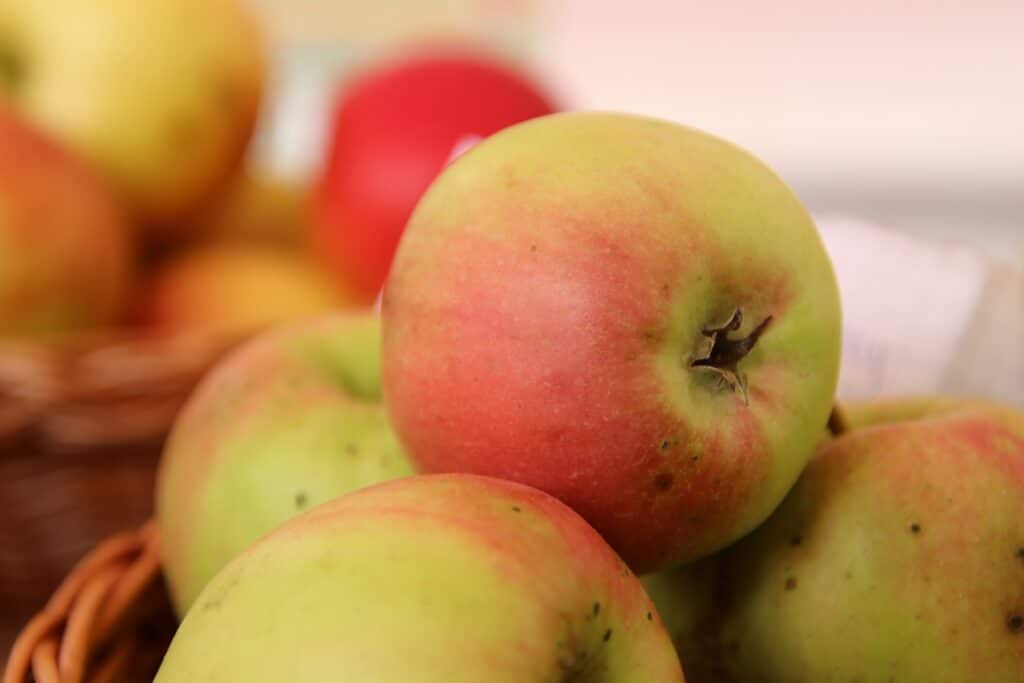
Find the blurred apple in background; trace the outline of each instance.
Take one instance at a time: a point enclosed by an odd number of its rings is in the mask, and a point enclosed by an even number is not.
[[[297,247],[303,244],[308,232],[308,191],[302,184],[264,172],[250,170],[242,173],[235,179],[225,193],[198,218],[192,232],[216,239],[225,238],[264,242]]]
[[[417,201],[445,164],[457,143],[467,136],[485,137],[517,122],[550,113],[557,107],[543,90],[511,65],[474,53],[450,49],[446,52],[423,52],[374,66],[343,90],[336,106],[326,167],[314,197],[314,242],[320,254],[343,281],[352,285],[364,301],[373,301],[383,284],[404,226]]]
[[[142,322],[165,332],[198,332],[242,336],[276,324],[350,305],[350,296],[335,286],[329,277],[310,259],[299,252],[265,244],[227,241],[205,244],[177,253],[155,273],[139,312]]]
[[[8,101],[32,120],[97,164],[123,193],[141,218],[163,236],[189,224],[181,220],[209,198],[228,177],[247,146],[259,108],[266,70],[264,48],[256,22],[237,0],[53,0],[3,0],[0,4],[0,100]]]
[[[109,187],[83,162],[0,104],[0,337],[25,338],[47,336],[108,324],[120,313],[130,286],[133,254],[129,224]]]

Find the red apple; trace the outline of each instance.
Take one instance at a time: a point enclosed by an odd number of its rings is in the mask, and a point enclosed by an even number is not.
[[[383,297],[383,387],[398,433],[423,472],[462,471],[514,479],[554,494],[583,514],[638,572],[700,557],[741,537],[766,518],[796,480],[825,429],[839,373],[840,317],[837,283],[813,221],[793,193],[762,163],[724,140],[667,122],[626,115],[575,113],[548,116],[511,127],[478,144],[446,169],[419,203],[400,246]]]
[[[552,112],[555,108],[548,96],[517,69],[475,54],[453,52],[420,54],[373,67],[342,92],[336,108],[329,152],[315,198],[314,239],[324,258],[345,282],[351,283],[367,302],[377,295],[385,279],[398,241],[417,201],[448,160],[457,142],[465,136],[485,137],[512,124]]]
[[[110,189],[83,161],[0,105],[0,337],[38,338],[109,324],[120,314],[130,289],[133,254],[130,225]]]

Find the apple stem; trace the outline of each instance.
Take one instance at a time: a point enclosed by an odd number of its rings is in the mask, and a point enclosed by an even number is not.
[[[717,372],[734,391],[742,391],[745,403],[749,403],[746,375],[738,367],[739,362],[749,354],[772,319],[771,314],[760,322],[747,336],[736,339],[729,339],[729,333],[738,330],[742,324],[743,317],[742,308],[736,308],[727,322],[720,326],[701,330],[703,336],[711,338],[711,347],[706,356],[692,361],[691,366],[695,368],[701,367]]]
[[[829,432],[835,437],[840,436],[850,431],[849,424],[843,411],[838,404],[834,404],[830,413],[827,424]]]

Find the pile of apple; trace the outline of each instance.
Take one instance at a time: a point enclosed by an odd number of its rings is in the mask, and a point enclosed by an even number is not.
[[[239,336],[295,318],[335,309],[368,307],[378,295],[402,228],[417,199],[443,166],[460,135],[486,136],[510,124],[554,111],[550,100],[524,76],[493,59],[450,48],[371,58],[355,78],[338,84],[339,98],[322,167],[307,181],[286,181],[250,162],[247,153],[265,101],[270,63],[264,29],[239,0],[63,0],[58,4],[33,0],[0,1],[0,340],[50,341],[110,327]]]
[[[792,192],[764,164],[726,141],[672,123],[628,115],[576,113],[540,117],[493,134],[446,167],[419,201],[400,241],[383,293],[381,314],[344,314],[273,331],[241,349],[208,376],[180,416],[161,460],[156,504],[169,588],[183,620],[156,681],[611,682],[699,682],[1024,682],[1024,415],[984,401],[936,397],[838,407],[834,403],[841,349],[838,284],[813,222]]]

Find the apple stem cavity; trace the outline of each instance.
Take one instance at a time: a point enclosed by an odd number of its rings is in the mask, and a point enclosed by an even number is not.
[[[738,367],[739,362],[751,352],[762,334],[772,320],[771,314],[760,322],[747,336],[736,339],[729,339],[729,333],[738,330],[742,324],[743,318],[742,308],[737,307],[724,325],[701,330],[702,334],[712,340],[710,349],[705,357],[696,359],[691,363],[691,367],[711,370],[719,374],[721,378],[734,392],[741,391],[743,395],[745,404],[749,405],[747,377]]]

